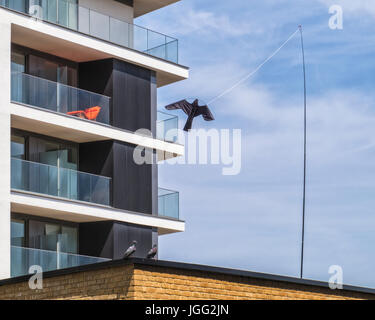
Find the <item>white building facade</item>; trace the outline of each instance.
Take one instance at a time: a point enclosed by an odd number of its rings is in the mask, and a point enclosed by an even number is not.
[[[156,244],[160,235],[184,231],[185,223],[179,219],[179,193],[159,188],[157,159],[183,155],[184,147],[166,135],[166,130],[176,130],[178,122],[176,118],[157,111],[157,88],[188,78],[189,70],[178,63],[178,40],[133,24],[132,19],[178,1],[174,0],[0,0],[0,91],[0,129],[1,165],[0,196],[0,279],[27,274],[31,265],[39,265],[46,271],[120,258],[132,241],[137,240],[137,250],[134,256],[145,258],[149,250]],[[153,164],[137,165],[133,159],[134,148],[144,146],[156,160]],[[153,135],[144,136],[135,132],[139,129],[148,129]]]

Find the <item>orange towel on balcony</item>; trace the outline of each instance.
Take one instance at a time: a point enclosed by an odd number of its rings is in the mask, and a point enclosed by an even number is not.
[[[67,112],[68,115],[70,115],[78,117],[83,119],[85,118],[85,114],[84,111],[80,110],[79,111],[75,111]]]
[[[96,106],[94,107],[93,107],[85,109],[84,113],[86,118],[90,120],[96,120],[98,115],[99,115],[101,108],[102,107]]]
[[[102,107],[96,106],[94,107],[88,108],[84,110],[73,111],[66,113],[69,115],[76,116],[80,118],[86,118],[86,119],[95,121],[100,112],[101,108]]]

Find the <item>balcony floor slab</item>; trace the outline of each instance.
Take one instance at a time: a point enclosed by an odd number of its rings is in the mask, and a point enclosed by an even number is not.
[[[11,211],[13,212],[39,216],[78,223],[111,220],[153,227],[157,228],[159,235],[181,232],[185,231],[185,223],[184,221],[144,214],[121,210],[110,207],[77,201],[63,199],[50,196],[43,196],[33,193],[17,191],[11,191]]]

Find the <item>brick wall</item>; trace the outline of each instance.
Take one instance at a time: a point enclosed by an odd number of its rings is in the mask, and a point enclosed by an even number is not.
[[[0,299],[78,299],[130,299],[134,299],[133,282],[133,272],[134,268],[131,264],[126,266],[106,268],[102,269],[78,272],[50,277],[43,279],[43,289],[30,290],[27,280],[23,282],[0,285]]]
[[[375,294],[357,292],[349,290],[331,290],[327,287],[293,283],[285,281],[266,280],[248,276],[229,275],[220,273],[152,265],[145,265],[134,263],[108,266],[104,264],[100,267],[90,268],[79,270],[68,270],[58,273],[46,273],[43,282],[43,290],[33,290],[29,289],[27,277],[0,282],[0,299],[147,299],[263,299],[375,299]]]
[[[347,291],[334,291],[328,288],[286,283],[279,281],[262,280],[246,277],[234,276],[208,273],[186,270],[186,271],[167,268],[158,268],[147,266],[143,266],[134,269],[134,295],[135,299],[189,299],[197,300],[202,299],[223,299],[230,300],[234,299],[249,300],[266,300],[275,299],[279,300],[312,299],[320,300],[335,299],[374,299],[375,295],[364,294]]]

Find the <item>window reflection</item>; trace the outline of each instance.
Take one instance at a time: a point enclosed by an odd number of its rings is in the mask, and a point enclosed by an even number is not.
[[[78,253],[78,228],[76,227],[64,225],[59,223],[54,223],[44,222],[33,220],[29,220],[29,246],[33,248],[38,249],[61,252],[74,254]]]
[[[21,159],[25,159],[25,138],[22,136],[12,135],[11,138],[11,157]]]
[[[14,246],[24,246],[25,244],[25,221],[23,220],[12,219],[11,222],[11,245]]]

